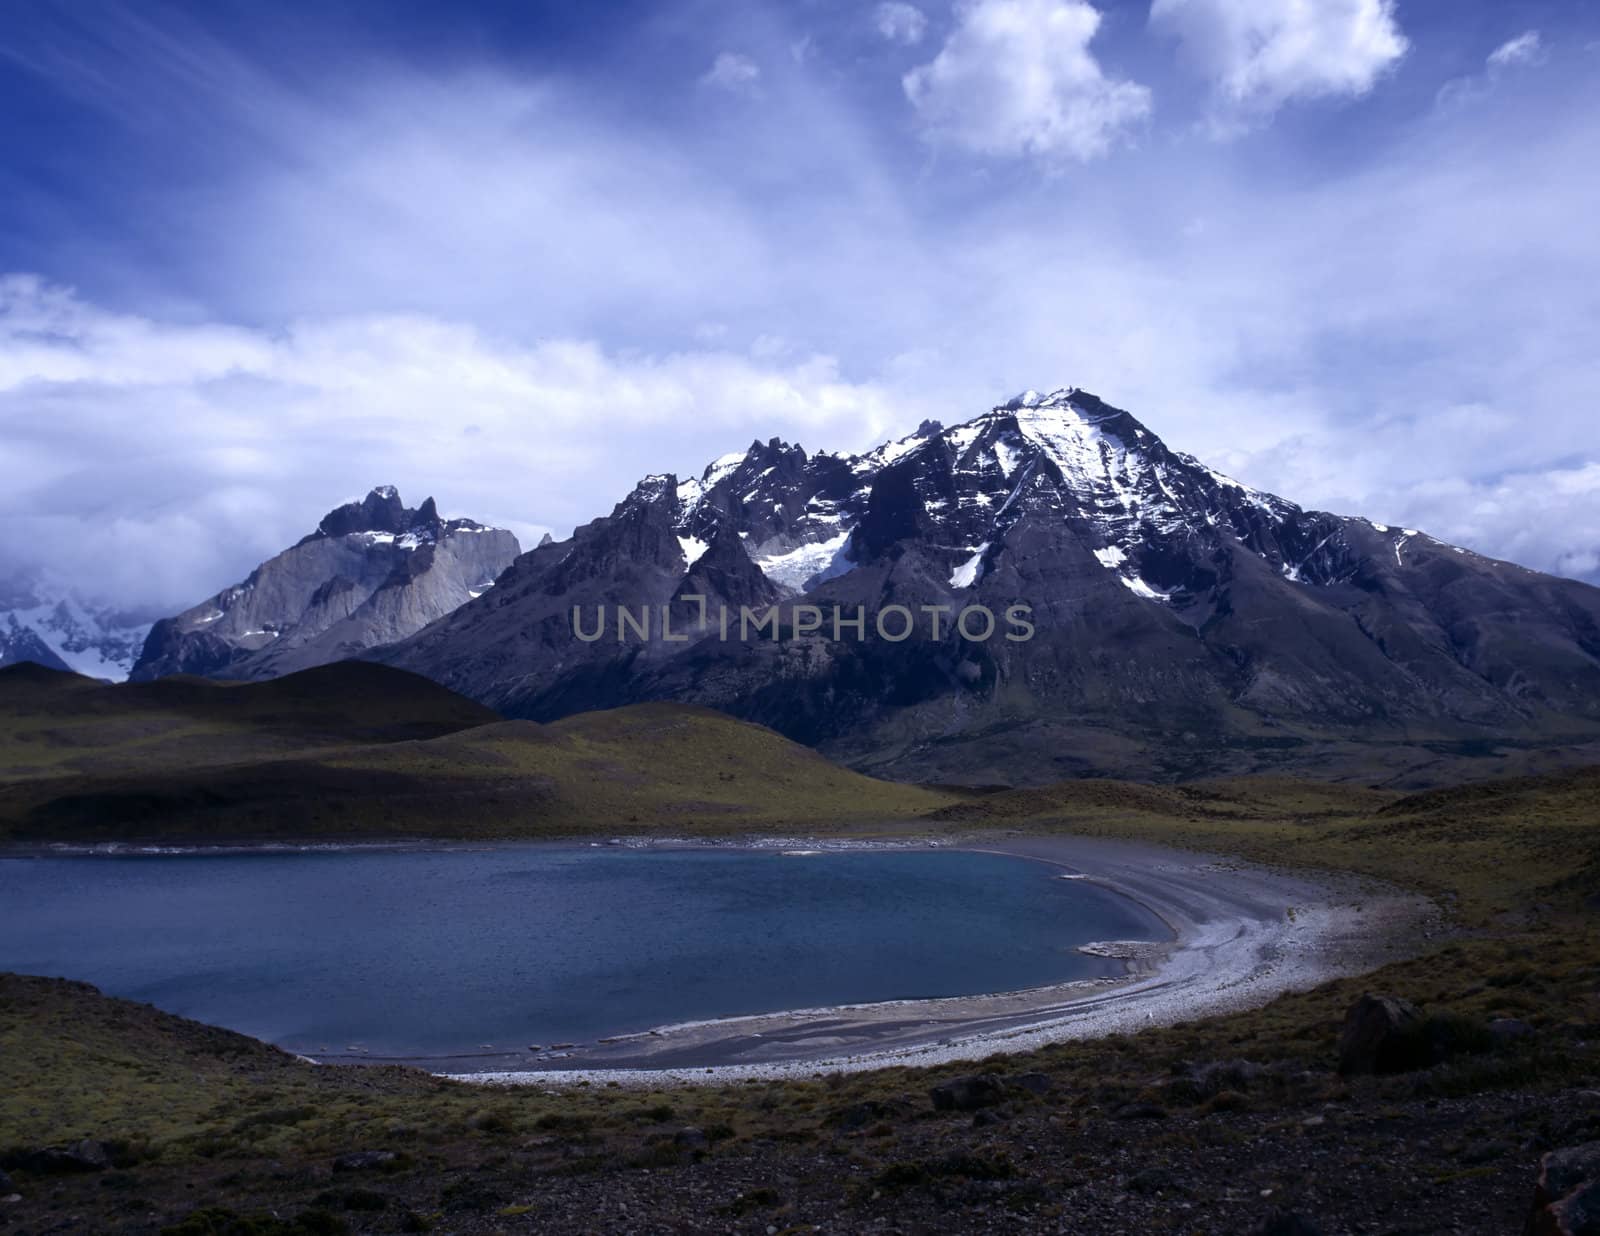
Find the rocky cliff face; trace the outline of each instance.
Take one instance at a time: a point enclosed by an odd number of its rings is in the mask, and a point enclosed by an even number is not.
[[[1024,782],[1101,772],[1170,777],[1277,767],[1365,776],[1367,753],[1403,746],[1411,769],[1483,748],[1594,742],[1600,735],[1600,590],[1450,547],[1420,532],[1314,511],[1246,487],[1167,447],[1131,415],[1073,389],[1023,395],[953,429],[926,421],[914,435],[860,456],[813,455],[774,439],[713,462],[698,479],[649,476],[612,513],[518,559],[495,590],[376,657],[422,673],[511,715],[547,719],[572,711],[658,697],[704,703],[765,724],[859,766],[905,776]],[[683,634],[688,595],[748,608],[782,600],[780,636],[695,626],[687,640],[619,633],[613,616],[600,639],[575,638],[573,608],[592,626],[602,606],[669,607],[673,636]],[[1026,605],[1033,638],[968,640],[952,627],[962,608],[981,606],[996,614]],[[866,639],[794,622],[795,603],[867,616]],[[874,618],[897,605],[920,617],[913,638],[882,639]],[[923,607],[942,608],[942,631],[931,632]]]
[[[431,498],[414,510],[405,507],[393,487],[380,487],[363,500],[332,510],[312,534],[257,568],[248,578],[178,615],[155,623],[131,676],[138,681],[181,672],[228,678],[261,679],[348,658],[369,648],[406,638],[492,587],[498,575],[517,557],[521,549],[512,533],[463,519],[442,521]]]

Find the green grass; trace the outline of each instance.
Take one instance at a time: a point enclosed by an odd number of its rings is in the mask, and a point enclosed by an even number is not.
[[[270,682],[240,684],[179,675],[148,683],[114,685],[25,663],[0,670],[0,767],[7,782],[74,775],[87,777],[165,770],[174,772],[281,757],[363,743],[432,737],[497,720],[497,714],[416,675],[358,662],[347,662],[293,674]]]
[[[139,839],[234,840],[392,836],[541,837],[593,831],[697,833],[894,825],[956,800],[952,795],[861,776],[769,731],[710,710],[673,704],[649,704],[576,716],[551,725],[506,721],[424,680],[386,668],[352,663],[260,684],[234,685],[174,679],[113,688],[46,671],[0,673],[0,755],[9,760],[8,784],[0,795],[0,836],[22,841]]]
[[[1409,887],[1441,899],[1458,921],[1473,927],[1525,916],[1540,903],[1576,908],[1585,898],[1600,894],[1600,769],[1582,769],[1540,777],[1491,781],[1412,795],[1280,778],[1246,778],[1169,787],[1105,781],[1070,782],[1034,790],[1015,790],[935,809],[930,816],[946,826],[994,827],[1124,838],[1219,851],[1271,864],[1354,872]]]

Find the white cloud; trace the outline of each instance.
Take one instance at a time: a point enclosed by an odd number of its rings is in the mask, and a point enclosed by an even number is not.
[[[1211,80],[1220,110],[1214,120],[1224,129],[1249,119],[1265,117],[1290,100],[1365,94],[1404,54],[1409,46],[1396,21],[1394,0],[1152,0],[1150,28],[1177,38],[1186,57]]]
[[[461,323],[418,315],[376,315],[304,321],[275,334],[229,326],[176,324],[107,311],[33,277],[0,277],[0,471],[8,477],[0,512],[9,530],[0,571],[41,565],[130,605],[187,606],[303,536],[330,507],[379,483],[394,483],[412,505],[434,493],[444,510],[508,526],[525,539],[592,519],[651,471],[698,472],[709,459],[747,444],[752,427],[810,445],[884,437],[900,417],[881,388],[844,379],[832,359],[780,348],[618,355],[582,339],[552,339],[521,347]]]
[[[1492,480],[1477,482],[1456,477],[1418,486],[1395,505],[1394,518],[1408,526],[1420,526],[1444,540],[1482,548],[1492,554],[1558,574],[1600,582],[1600,462],[1575,466],[1513,472]],[[1561,536],[1571,538],[1566,545],[1559,544]]]
[[[700,79],[701,83],[737,93],[749,93],[755,91],[761,75],[761,70],[754,60],[745,55],[732,52],[721,52],[715,59],[712,66]]]
[[[879,4],[875,12],[876,27],[882,36],[890,41],[909,46],[919,43],[925,34],[927,21],[922,11],[911,4],[895,0]]]
[[[1490,71],[1539,64],[1545,55],[1539,30],[1529,30],[1497,47],[1487,58],[1487,65]]]
[[[1539,30],[1529,30],[1497,47],[1486,57],[1484,71],[1480,74],[1458,77],[1446,82],[1437,93],[1436,102],[1442,108],[1465,106],[1488,96],[1506,74],[1544,64],[1546,53]]]
[[[1103,155],[1151,112],[1150,90],[1136,83],[1107,77],[1088,47],[1101,22],[1100,12],[1082,0],[964,0],[957,10],[957,25],[934,60],[906,74],[902,84],[928,135],[985,155],[1032,156],[1048,164],[1068,159],[1087,161]]]

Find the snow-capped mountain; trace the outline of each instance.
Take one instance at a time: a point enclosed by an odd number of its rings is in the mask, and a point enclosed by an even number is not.
[[[609,514],[517,559],[495,589],[406,640],[367,655],[420,672],[513,716],[543,718],[655,697],[702,703],[766,724],[858,766],[902,776],[1024,783],[1095,772],[1174,777],[1269,767],[1407,777],[1473,753],[1600,742],[1600,590],[1485,558],[1413,530],[1309,510],[1241,484],[1166,446],[1132,416],[1079,389],[1025,394],[954,428],[925,421],[915,434],[859,456],[813,454],[774,439],[712,462],[697,479],[648,476]],[[896,642],[882,638],[872,618],[892,608],[983,606],[997,614],[1024,604],[1035,632],[1028,641],[965,640],[951,625]],[[680,640],[574,636],[574,609],[592,626],[600,606],[667,607]],[[699,624],[700,607],[774,605],[784,617],[779,636]],[[795,631],[792,604],[868,615],[865,638]]]
[[[465,519],[442,520],[431,497],[414,510],[405,507],[394,487],[384,486],[327,514],[313,533],[256,569],[246,580],[153,627],[130,676],[136,681],[182,672],[229,678],[267,678],[354,656],[367,648],[405,638],[492,587],[498,574],[521,553],[514,534]]]
[[[127,677],[140,652],[154,616],[123,611],[111,605],[87,600],[79,591],[36,573],[0,586],[0,666],[30,660],[58,669],[69,669],[88,676],[119,681]]]

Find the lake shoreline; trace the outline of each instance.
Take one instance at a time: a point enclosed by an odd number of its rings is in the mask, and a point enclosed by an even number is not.
[[[1281,870],[1225,857],[1140,843],[1071,836],[987,833],[930,842],[938,848],[1001,854],[1044,862],[1138,902],[1169,925],[1172,941],[1098,954],[1122,957],[1127,976],[964,997],[836,1006],[679,1024],[548,1054],[520,1068],[438,1069],[446,1076],[477,1084],[562,1086],[612,1083],[643,1088],[809,1077],[821,1073],[927,1066],[1024,1052],[1072,1038],[1094,1037],[1234,1012],[1414,954],[1440,927],[1439,909],[1420,895],[1342,873]],[[859,848],[879,844],[858,839],[762,839],[761,847]],[[925,848],[931,840],[907,838],[887,843],[900,848]]]
[[[0,857],[117,857],[365,851],[426,852],[528,848],[718,849],[802,854],[878,850],[988,853],[1036,861],[1137,903],[1168,926],[1170,940],[1085,942],[1078,951],[1121,961],[1124,975],[982,994],[835,1005],[676,1023],[596,1040],[532,1050],[430,1055],[316,1054],[316,1064],[403,1064],[476,1084],[562,1087],[589,1083],[644,1087],[810,1077],[822,1073],[923,1066],[1023,1052],[1067,1039],[1100,1036],[1255,1008],[1278,996],[1413,955],[1440,925],[1439,909],[1419,895],[1349,874],[1281,869],[1212,854],[1137,842],[1009,830],[975,830],[966,834],[696,837],[427,839],[209,844],[112,843],[108,845],[11,848]]]

